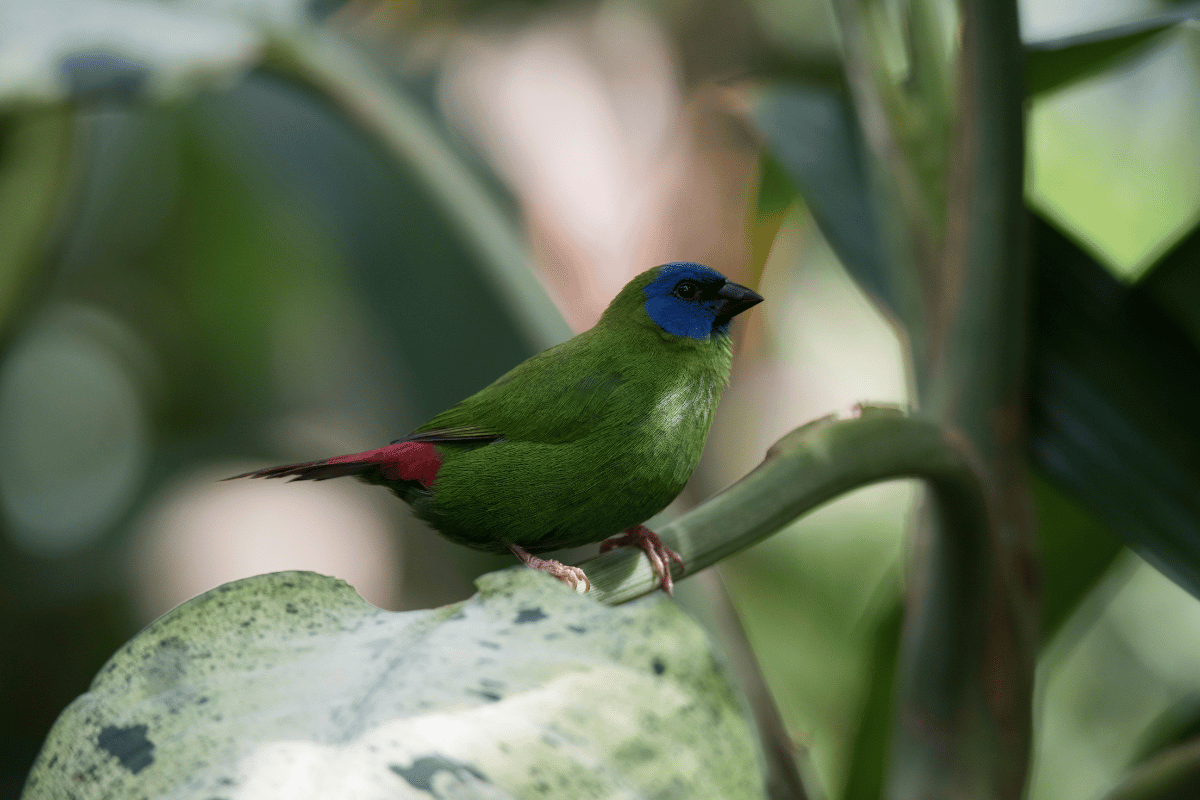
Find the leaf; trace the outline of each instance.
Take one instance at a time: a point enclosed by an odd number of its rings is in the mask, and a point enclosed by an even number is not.
[[[751,735],[737,698],[717,668],[703,631],[665,597],[613,609],[576,594],[545,574],[519,568],[480,577],[480,594],[462,603],[428,611],[397,613],[373,608],[341,581],[307,572],[273,573],[225,585],[175,608],[121,648],[57,722],[34,766],[23,799],[67,797],[245,798],[291,800],[328,797],[333,786],[339,798],[422,798],[430,795],[472,798],[670,796],[722,799],[762,797],[762,780]]]
[[[1169,11],[1101,30],[1055,39],[1026,43],[1026,89],[1029,96],[1055,90],[1067,84],[1084,79],[1111,67],[1121,61],[1132,57],[1154,45],[1163,33],[1182,23],[1200,18],[1200,3],[1193,2]]]
[[[0,0],[0,110],[6,106],[60,103],[68,99],[95,98],[99,96],[167,100],[194,94],[200,89],[225,85],[257,63],[268,31],[289,29],[303,23],[305,3],[299,0],[212,0],[206,3],[171,4],[109,0]]]
[[[1036,291],[1032,378],[1031,441],[1034,461],[1057,485],[1073,495],[1125,543],[1191,593],[1200,597],[1200,427],[1195,418],[1195,398],[1200,396],[1200,351],[1139,287],[1124,287],[1090,256],[1045,222],[1037,221],[1035,241]]]
[[[795,184],[826,239],[845,267],[874,298],[893,311],[897,301],[884,264],[879,227],[869,190],[857,119],[845,95],[827,88],[793,83],[775,83],[759,91],[753,105],[753,118],[774,159]]]
[[[1191,800],[1200,794],[1200,742],[1194,741],[1165,751],[1135,768],[1117,788],[1104,796],[1103,800]]]
[[[1122,552],[1122,544],[1104,524],[1075,500],[1049,483],[1041,475],[1033,474],[1030,484],[1038,522],[1039,563],[1042,569],[1040,602],[1041,622],[1038,630],[1043,645],[1047,644],[1106,573]]]
[[[388,77],[341,39],[324,31],[314,30],[275,39],[268,63],[271,67],[318,90],[364,131],[382,145],[397,163],[403,163],[455,232],[459,241],[474,253],[480,268],[480,276],[491,284],[536,353],[570,337],[570,329],[536,277],[524,240],[515,224],[446,141],[426,112],[391,81]]]
[[[1176,322],[1186,330],[1193,343],[1200,346],[1200,226],[1197,226],[1154,266],[1152,270],[1139,282],[1139,286],[1173,316]]]
[[[875,624],[868,689],[855,737],[846,786],[842,796],[844,800],[879,800],[884,796],[885,776],[888,748],[893,726],[892,713],[895,702],[895,684],[904,613],[904,604],[896,597]],[[894,595],[899,595],[896,578],[889,574],[880,587]]]
[[[0,121],[0,343],[4,342],[6,323],[34,281],[55,218],[61,211],[73,136],[72,122],[67,111],[55,110],[31,110]]]

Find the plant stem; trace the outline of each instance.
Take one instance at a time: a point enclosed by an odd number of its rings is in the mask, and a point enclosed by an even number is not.
[[[957,544],[947,555],[963,560],[964,579],[970,579],[978,549],[986,550],[987,514],[975,466],[957,440],[946,437],[936,424],[925,418],[907,415],[892,407],[865,406],[857,418],[824,417],[791,432],[772,447],[763,463],[733,486],[663,528],[658,535],[682,556],[690,575],[766,538],[809,511],[851,490],[885,480],[916,477],[927,481],[942,514],[955,525]],[[592,596],[609,604],[626,602],[657,589],[657,580],[642,552],[628,548],[619,548],[581,563],[592,582]]]
[[[897,307],[910,350],[917,407],[975,454],[990,515],[990,533],[968,546],[938,500],[928,505],[917,528],[897,678],[897,700],[886,795],[895,798],[1020,798],[1028,765],[1035,642],[1033,531],[1026,483],[1025,366],[1028,314],[1023,195],[1023,61],[1015,0],[959,0],[956,9],[932,0],[911,0],[921,24],[885,35],[878,5],[864,0],[839,0],[835,6],[845,48],[846,68],[871,155],[870,168]],[[936,48],[921,43],[920,32],[936,33],[939,13],[956,26],[955,47],[938,60]],[[887,41],[906,40],[908,73],[887,68]],[[945,111],[947,86],[954,86],[951,107]],[[935,196],[943,203],[921,202]]]

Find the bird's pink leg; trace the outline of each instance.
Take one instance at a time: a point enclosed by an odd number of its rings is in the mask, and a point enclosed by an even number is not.
[[[589,591],[591,587],[590,582],[583,570],[578,567],[565,565],[558,561],[538,558],[516,544],[510,544],[509,548],[526,566],[547,572],[578,591],[580,585],[584,586],[584,592]]]
[[[676,552],[666,547],[658,536],[651,530],[640,524],[626,529],[621,535],[604,540],[600,546],[601,554],[617,546],[637,546],[645,552],[655,573],[660,579],[661,588],[669,595],[673,595],[673,582],[670,566],[672,560],[679,564],[682,572],[685,566],[681,556]]]

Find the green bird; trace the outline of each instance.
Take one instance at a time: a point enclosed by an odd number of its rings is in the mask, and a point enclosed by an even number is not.
[[[489,552],[511,551],[530,567],[547,571],[575,588],[591,586],[583,570],[533,555],[598,541],[623,531],[600,546],[636,545],[645,551],[667,594],[672,588],[671,561],[683,566],[682,559],[641,523],[663,509],[681,492],[699,460],[733,360],[729,327],[732,318],[764,298],[703,265],[676,261],[643,272],[622,289],[594,327],[523,362],[490,385],[388,446],[360,453],[254,471],[238,477],[320,480],[351,475],[389,488],[412,507],[416,515],[453,542]]]

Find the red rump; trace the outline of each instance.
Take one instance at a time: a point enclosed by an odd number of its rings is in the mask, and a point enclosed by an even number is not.
[[[373,450],[355,454],[334,457],[327,460],[327,464],[352,463],[371,463],[379,465],[385,479],[398,481],[416,481],[426,488],[430,488],[443,461],[432,443],[404,441]]]

